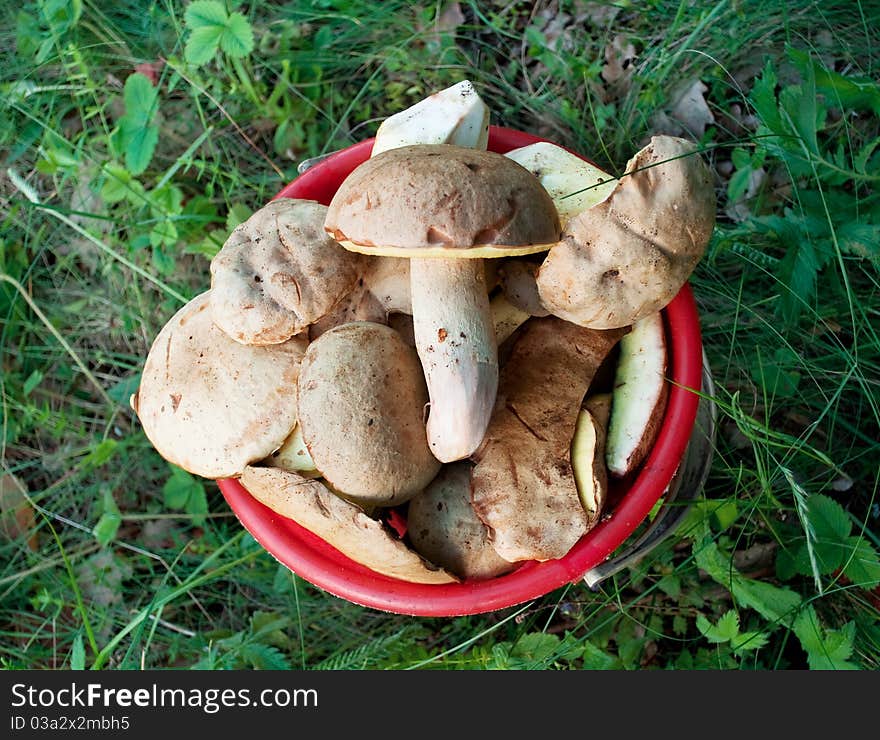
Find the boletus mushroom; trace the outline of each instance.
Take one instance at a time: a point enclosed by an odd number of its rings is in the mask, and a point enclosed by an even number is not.
[[[310,344],[304,355],[296,388],[300,426],[303,438],[315,467],[332,488],[342,496],[367,506],[393,506],[407,500],[423,489],[439,471],[440,463],[431,453],[426,440],[423,413],[428,400],[425,382],[415,350],[387,325],[370,322],[352,322],[329,329]]]
[[[627,163],[626,172],[606,199],[572,217],[564,229],[560,242],[550,250],[538,273],[537,284],[542,303],[555,315],[574,323],[593,328],[610,328],[626,326],[665,307],[678,293],[704,254],[715,224],[715,198],[710,171],[692,143],[678,137],[656,136]]]
[[[363,258],[342,248],[331,239],[323,229],[326,207],[314,201],[285,198],[279,198],[262,207],[233,231],[218,254],[211,260],[211,307],[213,319],[222,330],[237,341],[248,344],[272,344],[287,340],[324,316],[354,287],[363,269]]]
[[[493,547],[507,561],[535,560],[542,561],[562,557],[597,522],[598,512],[586,510],[582,504],[571,463],[571,446],[582,401],[599,366],[627,329],[591,330],[551,316],[530,319],[523,327],[501,372],[497,403],[483,443],[473,457],[476,464],[471,476],[473,506],[479,518],[490,528]]]
[[[165,459],[192,473],[208,478],[224,478],[239,475],[246,465],[262,459],[281,446],[293,429],[297,418],[296,384],[307,343],[306,338],[299,336],[268,346],[245,345],[233,340],[212,321],[209,290],[192,299],[167,322],[156,337],[147,355],[138,391],[132,396],[131,403],[149,440]]]
[[[482,259],[537,253],[548,249],[558,240],[560,225],[554,204],[537,179],[527,170],[503,155],[449,144],[408,146],[387,150],[361,164],[341,183],[328,208],[325,227],[333,238],[348,249],[369,254],[410,258],[411,292],[416,348],[425,373],[430,401],[427,431],[430,448],[439,461],[448,462],[468,457],[481,443],[494,403],[498,379],[497,351]]]
[[[516,565],[500,557],[490,542],[490,531],[475,513],[471,500],[471,471],[474,465],[468,461],[458,461],[446,465],[427,487],[410,501],[407,508],[407,535],[414,549],[430,561],[465,579],[485,579],[504,574],[514,569]]]
[[[353,560],[383,575],[411,582],[429,584],[452,583],[458,580],[454,575],[426,560],[410,548],[380,521],[371,517],[357,505],[341,498],[327,488],[322,481],[304,478],[296,473],[276,468],[248,466],[241,475],[241,483],[256,499],[275,512],[296,522]]]

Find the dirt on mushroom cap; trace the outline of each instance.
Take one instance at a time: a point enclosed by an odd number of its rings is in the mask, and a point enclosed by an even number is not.
[[[340,299],[354,287],[363,268],[363,258],[344,249],[329,237],[323,228],[327,208],[315,201],[279,198],[264,206],[236,228],[211,263],[212,314],[217,325],[236,341],[249,344],[272,344],[288,339],[328,313]]]
[[[534,175],[518,164],[500,154],[451,145],[414,145],[386,151],[368,160],[355,169],[340,186],[329,206],[325,227],[332,236],[347,247],[370,253],[418,256],[465,256],[460,250],[477,251],[473,256],[485,257],[545,250],[558,239],[560,227],[555,205]]]
[[[415,351],[390,327],[372,322],[353,322],[332,328],[310,344],[304,357],[297,387],[299,418],[303,436],[316,467],[333,488],[349,498],[372,505],[389,506],[405,501],[423,489],[440,470],[440,462],[432,455],[427,443],[423,415],[428,396],[422,369]]]
[[[247,464],[262,459],[280,446],[294,427],[297,416],[295,386],[307,344],[304,337],[265,347],[244,345],[234,341],[212,322],[209,290],[191,300],[170,319],[156,337],[146,359],[138,392],[132,402],[147,437],[165,459],[192,473],[208,478],[221,478],[239,475]]]
[[[472,500],[478,516],[492,531],[493,546],[505,561],[544,560],[562,557],[595,523],[581,504],[570,460],[570,448],[581,403],[595,373],[604,358],[628,329],[602,330],[586,329],[552,316],[528,320],[501,372],[497,403],[483,443],[473,458],[476,463],[472,476]]]

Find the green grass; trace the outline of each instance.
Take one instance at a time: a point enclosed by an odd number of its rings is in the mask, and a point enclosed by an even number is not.
[[[231,56],[221,46],[204,65],[187,59],[186,4],[43,0],[1,10],[0,219],[0,452],[4,510],[18,510],[22,526],[0,532],[0,664],[8,668],[404,668],[435,669],[702,668],[706,669],[879,668],[880,428],[880,84],[880,7],[874,2],[617,3],[591,16],[587,3],[458,3],[459,17],[434,3],[339,1],[227,3],[254,28],[254,48]],[[680,90],[700,79],[713,120],[704,131],[681,132],[699,142],[716,175],[718,224],[708,252],[692,278],[719,409],[717,445],[704,495],[676,534],[647,558],[591,591],[578,582],[527,604],[484,615],[446,619],[411,618],[364,609],[329,595],[282,568],[244,532],[212,481],[185,479],[186,501],[172,509],[163,490],[174,473],[147,441],[127,404],[152,339],[183,301],[208,287],[208,263],[231,229],[296,175],[296,162],[372,135],[382,118],[463,77],[473,80],[493,111],[493,122],[548,136],[618,173],[649,134],[674,124],[672,107]],[[125,99],[126,79],[141,63],[155,64],[157,96]],[[613,85],[602,78],[606,49],[630,45],[634,56]]]

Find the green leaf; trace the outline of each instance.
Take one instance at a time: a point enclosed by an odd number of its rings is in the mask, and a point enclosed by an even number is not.
[[[103,512],[93,530],[93,534],[102,547],[106,546],[115,538],[122,520],[120,511],[116,503],[111,490],[108,488],[104,490],[103,501]]]
[[[82,0],[41,0],[38,4],[42,15],[45,21],[50,27],[56,36],[76,25],[82,13]]]
[[[157,217],[164,217],[181,214],[183,210],[183,191],[178,187],[170,184],[153,190],[149,193],[148,197],[153,215]]]
[[[158,106],[158,92],[147,77],[140,73],[133,73],[126,80],[123,96],[125,108],[125,113],[119,122],[119,130],[120,144],[124,151],[126,168],[131,175],[139,175],[145,170],[152,158],[158,140],[159,128],[154,122]]]
[[[731,639],[730,643],[733,652],[739,654],[746,651],[757,650],[765,646],[769,640],[768,636],[764,632],[750,631],[740,633]]]
[[[203,486],[190,473],[176,466],[170,465],[171,475],[164,485],[163,490],[164,502],[166,507],[176,510],[182,510],[187,504],[194,491]]]
[[[849,221],[839,225],[836,232],[838,241],[842,251],[855,256],[867,259],[880,269],[880,225],[875,224],[861,223],[857,221]]]
[[[204,526],[208,509],[206,493],[204,486],[199,482],[195,480],[195,485],[192,490],[185,507],[186,512],[192,515],[192,523],[196,526]]]
[[[855,622],[849,622],[840,630],[823,630],[820,624],[814,607],[810,605],[800,611],[792,625],[792,629],[807,654],[809,667],[813,670],[859,670],[858,666],[848,661],[854,650]]]
[[[728,610],[725,614],[720,617],[717,624],[713,625],[709,620],[702,615],[698,615],[696,621],[696,625],[698,629],[710,643],[722,643],[729,642],[739,634],[739,617],[735,610]]]
[[[254,37],[251,25],[247,18],[239,12],[228,14],[221,4],[212,0],[198,0],[189,5],[185,14],[185,21],[191,32],[185,47],[185,59],[191,64],[198,66],[206,63],[211,60],[219,49],[231,57],[240,58],[248,55],[254,48]]]
[[[827,98],[829,103],[843,110],[870,110],[880,117],[880,87],[875,79],[846,76],[829,69],[823,64],[804,51],[792,48],[787,53],[803,76],[807,75],[809,69],[815,80],[816,90]]]
[[[229,232],[233,231],[236,227],[248,219],[253,213],[249,207],[241,203],[235,203],[230,208],[227,214],[226,221],[226,227]]]
[[[751,178],[752,171],[751,168],[745,168],[743,169],[737,169],[729,179],[727,189],[727,197],[730,202],[735,203],[739,201],[745,194],[748,188]]]
[[[817,277],[820,269],[820,262],[813,244],[810,240],[804,240],[795,245],[791,245],[779,266],[778,276],[785,288],[780,292],[779,313],[789,327],[795,324],[804,308],[813,300],[816,294]]]
[[[726,587],[740,605],[752,608],[768,620],[775,622],[786,623],[801,602],[801,597],[791,590],[745,577],[731,565],[730,556],[723,553],[716,542],[708,536],[695,540],[693,547],[696,564],[718,583]]]
[[[228,15],[223,5],[215,0],[197,0],[189,5],[185,12],[184,18],[186,25],[193,29],[221,25],[225,25],[228,19]]]
[[[24,396],[29,396],[33,391],[42,381],[44,377],[43,373],[38,370],[33,370],[24,383],[22,389]]]
[[[106,203],[111,204],[127,200],[136,206],[140,203],[145,192],[143,185],[133,177],[127,169],[120,165],[111,163],[105,167],[106,178],[100,192],[102,198]]]
[[[739,515],[738,505],[734,499],[727,499],[712,508],[712,518],[720,531],[724,531],[734,523]]]
[[[802,84],[788,86],[781,91],[779,97],[779,102],[793,129],[800,137],[810,154],[819,156],[817,132],[824,127],[827,111],[824,106],[820,105],[816,95],[815,75],[813,67],[809,66],[802,71],[803,80]]]
[[[809,521],[818,540],[830,540],[836,542],[842,542],[851,534],[852,522],[843,507],[836,501],[828,496],[821,494],[813,494],[807,501],[807,509]]]
[[[105,439],[100,442],[90,450],[83,460],[83,464],[84,468],[89,469],[100,467],[109,461],[113,456],[117,450],[118,444],[114,439]]]
[[[543,664],[552,658],[560,647],[560,638],[556,635],[539,632],[525,633],[511,648],[510,657],[524,663]]]
[[[168,220],[164,220],[157,223],[151,230],[149,236],[151,246],[156,247],[164,246],[169,247],[176,245],[178,234],[176,227],[172,221]],[[168,270],[159,268],[163,274],[168,274]],[[173,271],[173,264],[171,268]]]
[[[616,657],[604,651],[589,640],[585,640],[582,644],[583,649],[582,662],[582,666],[584,670],[619,670],[622,666],[620,660]]]
[[[70,670],[85,670],[85,653],[83,637],[81,633],[77,633],[73,640],[71,652],[70,665]]]
[[[122,378],[107,390],[108,396],[113,400],[122,405],[127,405],[133,393],[137,391],[139,387],[141,378],[141,373],[137,372],[129,376]]]
[[[278,648],[260,643],[249,643],[241,649],[241,658],[250,665],[253,669],[262,670],[290,670],[291,668],[289,661]]]
[[[880,584],[880,559],[877,552],[869,542],[862,538],[854,536],[846,539],[846,545],[849,549],[842,573],[854,583],[864,588],[873,588]]]
[[[187,62],[195,66],[200,66],[210,61],[214,56],[219,48],[220,42],[224,29],[220,26],[211,26],[194,29],[186,42],[184,55]]]
[[[233,12],[229,17],[226,27],[220,39],[220,48],[228,55],[235,58],[241,58],[248,55],[254,49],[254,37],[251,25],[247,18],[239,12]]]
[[[681,578],[674,573],[665,575],[657,582],[657,587],[667,595],[673,598],[677,598],[681,593]]]
[[[788,133],[782,122],[778,108],[775,88],[777,83],[777,79],[771,63],[767,61],[761,75],[753,84],[750,100],[761,122],[772,132],[778,134]]]

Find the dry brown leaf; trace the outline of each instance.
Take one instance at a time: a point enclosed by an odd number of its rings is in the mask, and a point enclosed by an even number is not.
[[[606,47],[604,52],[605,61],[601,75],[610,88],[618,94],[628,89],[636,57],[635,47],[627,37],[618,33]]]
[[[654,131],[675,136],[680,136],[684,135],[697,138],[703,134],[708,126],[715,124],[716,120],[706,101],[705,94],[709,88],[701,81],[697,79],[684,83],[672,98],[672,102],[667,110],[658,112],[653,118]]]
[[[11,541],[26,541],[29,548],[33,551],[37,550],[38,542],[35,530],[35,514],[25,494],[26,489],[21,481],[10,473],[0,475],[0,539]]]

